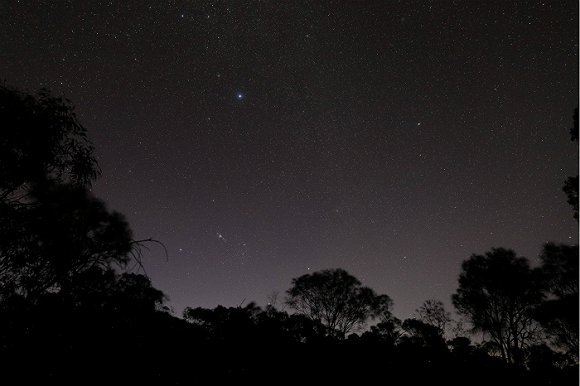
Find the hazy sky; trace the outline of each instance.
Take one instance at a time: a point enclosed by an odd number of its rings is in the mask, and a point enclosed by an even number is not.
[[[0,76],[9,84],[32,92],[43,86],[72,100],[95,145],[103,174],[93,191],[128,218],[137,239],[152,237],[165,243],[170,257],[166,262],[162,249],[152,245],[145,264],[155,286],[167,293],[178,315],[185,306],[235,305],[253,300],[263,305],[269,292],[287,290],[293,277],[324,268],[342,267],[371,287],[394,298],[396,315],[407,318],[426,298],[438,298],[450,305],[462,260],[498,245],[535,260],[545,241],[578,243],[578,226],[561,190],[565,177],[577,173],[577,149],[569,137],[573,111],[578,102],[578,1],[309,1],[149,1],[4,1],[0,3]]]

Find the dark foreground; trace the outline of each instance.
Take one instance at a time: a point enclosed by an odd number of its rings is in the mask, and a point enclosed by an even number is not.
[[[301,332],[304,343],[297,342],[298,332],[276,326],[274,319],[261,324],[259,328],[239,320],[235,324],[217,331],[198,326],[164,313],[137,315],[75,313],[65,316],[51,312],[4,314],[1,321],[2,340],[1,357],[3,383],[18,384],[132,384],[188,385],[212,383],[304,384],[316,383],[324,385],[338,384],[447,385],[578,385],[578,368],[573,366],[558,366],[557,360],[548,354],[539,353],[528,362],[527,368],[509,366],[472,345],[464,338],[443,344],[414,337],[404,337],[395,344],[378,335],[366,334],[339,341]]]

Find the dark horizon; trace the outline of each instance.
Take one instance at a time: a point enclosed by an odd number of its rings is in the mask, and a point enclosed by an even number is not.
[[[152,237],[164,243],[170,256],[167,262],[162,248],[154,246],[145,256],[145,267],[155,287],[167,293],[178,316],[185,307],[237,306],[245,300],[264,305],[271,291],[286,292],[293,277],[327,268],[344,268],[379,293],[388,294],[394,301],[394,315],[407,319],[427,298],[441,299],[450,310],[462,261],[496,247],[511,248],[535,264],[545,242],[578,244],[578,227],[562,189],[565,179],[578,173],[578,144],[570,141],[573,111],[578,105],[578,2],[490,2],[442,3],[244,2],[161,3],[146,2],[103,4],[88,2],[39,4],[35,2],[3,3],[0,7],[4,22],[0,32],[0,76],[8,84],[34,92],[43,86],[71,100],[93,143],[103,174],[94,185],[93,192],[127,217],[137,239]]]

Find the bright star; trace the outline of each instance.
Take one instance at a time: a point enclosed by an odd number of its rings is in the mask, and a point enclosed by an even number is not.
[[[241,100],[243,98],[243,94],[241,93],[239,93],[236,95],[238,100]]]

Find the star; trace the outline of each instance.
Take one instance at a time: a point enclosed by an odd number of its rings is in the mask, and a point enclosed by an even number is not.
[[[244,95],[241,93],[237,93],[236,98],[239,100],[243,99]]]

